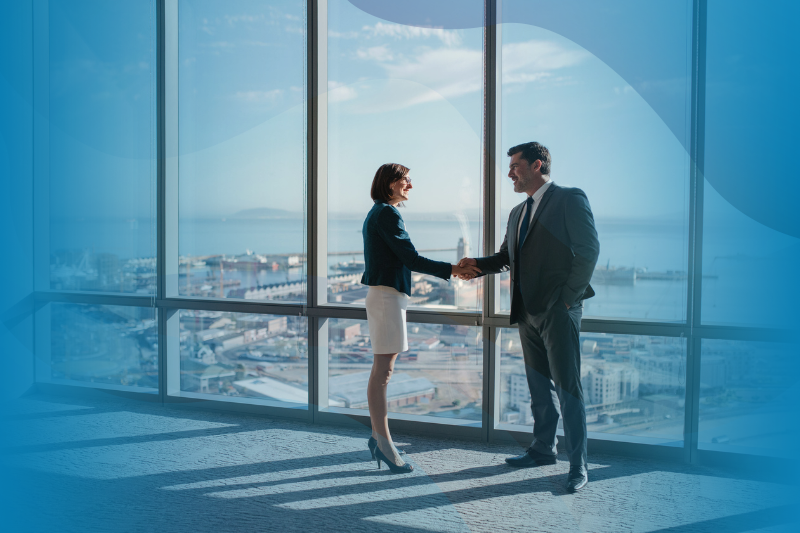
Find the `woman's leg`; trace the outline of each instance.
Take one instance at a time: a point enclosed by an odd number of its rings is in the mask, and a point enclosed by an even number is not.
[[[373,364],[368,384],[367,394],[373,437],[380,435],[386,439],[391,440],[389,433],[388,422],[387,389],[394,368],[394,364],[398,354],[378,354],[374,355]]]
[[[377,441],[379,447],[386,457],[399,466],[405,463],[398,455],[393,445],[388,426],[387,388],[394,368],[394,364],[398,354],[378,354],[374,355],[372,370],[369,378],[367,394],[373,436]]]

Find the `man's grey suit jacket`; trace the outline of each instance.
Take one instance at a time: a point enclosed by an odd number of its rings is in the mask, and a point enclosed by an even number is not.
[[[549,309],[557,301],[573,306],[595,294],[589,284],[599,255],[599,242],[590,205],[584,192],[580,189],[562,187],[552,183],[542,197],[522,244],[518,264],[516,260],[518,231],[521,214],[525,205],[525,201],[513,208],[510,214],[505,238],[497,254],[477,259],[477,265],[482,271],[481,275],[492,274],[511,269],[511,324],[518,321],[514,285],[518,279],[520,292],[526,311],[530,314],[536,314]]]

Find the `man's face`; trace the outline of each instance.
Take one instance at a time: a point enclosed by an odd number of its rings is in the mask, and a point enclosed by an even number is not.
[[[531,189],[534,183],[535,166],[536,162],[532,165],[526,160],[521,157],[523,153],[519,152],[511,156],[508,176],[514,184],[514,191],[518,193],[526,192]]]

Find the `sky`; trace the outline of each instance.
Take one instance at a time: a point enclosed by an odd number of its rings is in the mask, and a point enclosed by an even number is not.
[[[415,188],[407,213],[461,212],[474,219],[481,201],[481,142],[483,127],[483,37],[482,28],[451,30],[398,25],[364,13],[345,0],[330,0],[328,14],[328,208],[331,213],[357,216],[370,208],[369,185],[379,164],[396,161],[411,168]],[[271,208],[302,212],[305,192],[306,48],[304,3],[298,0],[217,2],[206,0],[182,0],[179,4],[179,90],[180,214],[189,218],[231,216],[244,209]],[[553,180],[586,189],[597,217],[624,218],[658,217],[684,221],[687,211],[688,158],[679,141],[633,87],[589,51],[562,36],[530,24],[502,24],[501,139],[497,163],[502,211],[521,201],[506,178],[508,158],[503,153],[509,146],[534,139],[547,145],[553,155]],[[50,106],[58,126],[73,130],[50,148],[62,156],[63,187],[84,183],[80,190],[105,191],[107,186],[135,189],[106,204],[106,211],[134,216],[150,206],[153,105],[153,40],[149,2],[140,2],[86,18],[97,6],[67,8],[54,1],[54,11],[60,9],[51,40],[59,42],[50,75],[62,88]],[[103,98],[110,100],[105,118],[77,121],[75,116]],[[103,16],[123,16],[131,23],[122,29],[100,24]],[[688,57],[688,46],[671,52]],[[87,82],[75,81],[88,69]],[[673,31],[688,33],[688,24]]]
[[[502,41],[499,141],[497,165],[501,226],[505,212],[522,200],[505,177],[508,159],[504,154],[507,147],[534,139],[547,145],[553,157],[552,178],[559,184],[584,188],[598,220],[647,218],[681,224],[688,223],[689,160],[682,143],[689,126],[690,22],[683,2],[673,2],[670,23],[657,26],[671,46],[660,54],[670,65],[670,80],[625,79],[589,50],[561,34],[527,23],[502,23]],[[363,12],[346,0],[330,0],[328,13],[327,148],[328,208],[332,216],[360,217],[370,208],[369,185],[379,164],[396,161],[411,168],[414,189],[406,215],[463,213],[471,224],[480,223],[483,112],[482,29],[441,29],[399,25]],[[180,216],[184,218],[227,217],[246,209],[269,208],[300,212],[304,209],[306,166],[306,36],[304,3],[298,0],[217,2],[209,0],[180,0],[179,9]],[[49,46],[51,215],[155,218],[155,50],[154,1],[111,3],[95,0],[77,4],[55,0],[51,4]],[[656,85],[671,94],[669,127],[641,95]],[[709,220],[726,219],[722,207]],[[706,184],[713,193],[720,180]],[[707,206],[725,205],[723,197]]]
[[[441,211],[444,197],[448,211],[476,212],[481,200],[481,145],[483,110],[482,29],[446,30],[397,25],[368,15],[344,0],[329,1],[328,46],[328,207],[331,212],[361,214],[372,204],[367,192],[376,168],[384,162],[399,162],[411,168],[415,187],[407,213]],[[303,137],[303,46],[302,5],[297,2],[273,2],[268,9],[254,2],[219,3],[181,1],[181,181],[182,186],[181,216],[222,216],[258,206],[302,210]],[[597,57],[564,37],[531,25],[503,24],[502,148],[535,139],[549,146],[554,159],[553,180],[586,189],[598,217],[665,217],[684,220],[687,211],[688,159],[678,140],[634,89]],[[521,201],[504,178],[500,189],[504,210]],[[498,172],[505,177],[508,159],[502,154]],[[687,55],[688,48],[673,53]]]

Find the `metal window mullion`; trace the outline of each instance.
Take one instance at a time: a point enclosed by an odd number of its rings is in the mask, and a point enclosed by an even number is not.
[[[306,140],[307,146],[307,248],[306,252],[307,284],[307,307],[303,310],[307,316],[309,311],[316,310],[321,303],[327,300],[327,269],[321,269],[327,261],[327,105],[325,88],[319,84],[327,84],[327,0],[307,0],[306,14],[307,40],[307,88]],[[320,344],[321,333],[320,328],[327,327],[325,319],[308,316],[308,384],[309,420],[314,423],[318,417],[322,380],[327,380],[327,366],[325,366],[325,376],[321,375],[320,359],[322,351]]]
[[[602,333],[626,335],[639,335],[673,337],[684,337],[688,335],[689,330],[685,324],[675,323],[646,322],[618,320],[608,320],[588,318],[584,318],[581,322],[581,332],[586,333]]]
[[[172,309],[203,310],[239,313],[268,314],[299,316],[307,316],[302,304],[279,305],[269,301],[249,301],[218,299],[211,300],[196,298],[169,298],[156,301],[159,308]]]
[[[308,218],[307,297],[308,307],[313,308],[327,303],[327,6],[327,0],[308,0],[308,32],[307,131],[307,144],[308,194],[307,203]]]
[[[500,180],[502,176],[500,164],[504,156],[502,145],[502,0],[489,0],[492,4],[492,37],[487,55],[491,52],[491,57],[486,59],[491,62],[491,98],[487,123],[487,144],[490,160],[488,187],[485,195],[487,200],[485,221],[487,225],[485,255],[491,255],[495,253],[501,239],[499,231],[503,229],[503,221],[497,219],[501,209]],[[500,291],[499,276],[490,276],[485,288],[488,294],[488,309],[484,310],[484,316],[495,318],[509,317],[499,313]]]
[[[156,146],[157,153],[156,174],[156,226],[157,230],[156,243],[156,298],[153,305],[165,297],[165,240],[164,236],[165,226],[165,139],[164,135],[165,123],[165,6],[165,0],[156,0],[156,23],[157,27],[156,42]],[[157,309],[158,369],[158,390],[161,403],[165,404],[167,392],[167,350],[166,333],[167,329],[166,314],[163,309]]]
[[[158,113],[157,222],[157,291],[155,304],[157,308],[159,357],[159,393],[162,403],[168,403],[171,395],[180,395],[179,329],[179,311],[164,305],[165,299],[178,296],[178,265],[179,247],[178,243],[179,175],[178,72],[179,56],[178,46],[179,12],[178,0],[158,0]]]
[[[698,328],[701,324],[702,286],[703,189],[704,179],[705,102],[706,48],[707,13],[707,0],[694,0],[692,16],[692,56],[690,170],[690,274],[688,291],[687,319],[689,330],[687,349],[685,415],[684,444],[684,458],[690,462],[695,462],[697,455],[697,437],[699,426],[699,403],[701,360],[701,342]]]
[[[34,291],[50,290],[50,260],[49,256],[50,240],[49,222],[50,214],[50,183],[49,152],[50,127],[49,122],[50,93],[49,68],[49,0],[36,0],[32,5],[32,54],[33,62],[32,71],[33,111],[33,209]]]
[[[32,26],[32,98],[33,116],[32,147],[33,159],[32,163],[33,177],[32,203],[33,257],[33,291],[50,290],[50,224],[49,114],[49,0],[36,0],[31,4]],[[34,297],[33,342],[33,366],[32,371],[35,383],[50,376],[50,307],[40,308],[36,306]]]
[[[484,66],[483,171],[483,256],[492,255],[495,247],[496,169],[497,120],[498,98],[498,70],[499,60],[497,52],[500,48],[498,26],[498,0],[484,0]],[[497,357],[496,342],[497,328],[483,325],[483,368],[482,385],[483,389],[482,428],[482,437],[485,442],[492,441],[496,420],[497,410],[497,377],[495,373]],[[483,282],[482,323],[496,312],[496,276],[485,276]]]
[[[312,422],[316,423],[320,422],[322,417],[320,413],[328,407],[328,400],[329,396],[328,385],[328,336],[330,320],[325,318],[312,318],[309,324],[309,331],[311,335],[313,323],[313,330],[314,338],[313,349],[316,356],[314,360],[314,370],[313,375],[315,380],[313,386],[312,400],[309,406],[309,411]],[[311,352],[312,346],[311,340],[309,340],[309,352]],[[312,390],[311,383],[308,389]]]
[[[496,153],[498,125],[497,108],[499,108],[498,73],[499,57],[497,51],[500,47],[497,19],[498,0],[486,0],[484,4],[485,8],[484,41],[484,77],[483,152],[483,209],[484,213],[483,242],[482,256],[494,254],[495,244],[495,219],[497,195],[496,184]],[[486,318],[495,314],[496,289],[497,283],[494,275],[482,277],[483,289],[482,316]]]
[[[500,355],[499,344],[500,328],[484,326],[483,331],[484,362],[483,385],[484,441],[493,443],[496,439],[495,434],[497,421],[499,420],[500,410],[499,394],[500,388]]]
[[[85,292],[79,291],[38,291],[34,293],[34,301],[42,304],[52,302],[82,304],[97,305],[127,306],[146,307],[153,307],[154,301],[152,296],[130,294]]]

